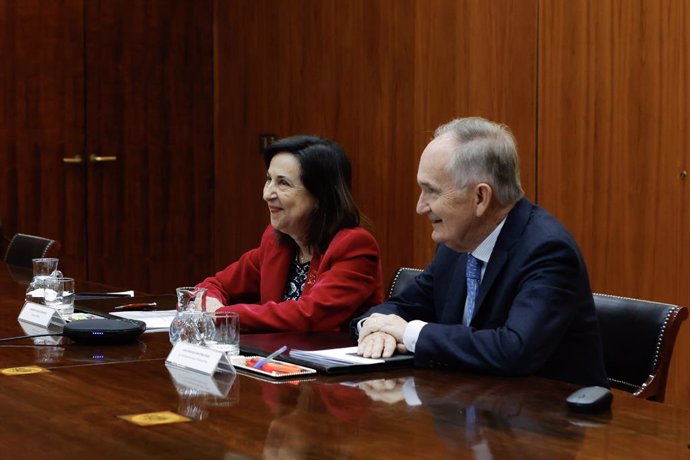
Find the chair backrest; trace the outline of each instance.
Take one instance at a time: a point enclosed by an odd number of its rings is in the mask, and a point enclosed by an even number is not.
[[[391,283],[388,294],[388,298],[401,292],[422,270],[414,268],[403,267],[398,269]]]
[[[681,323],[688,315],[688,309],[674,305],[623,297],[600,294],[594,294],[594,300],[601,331],[606,372],[612,386],[632,393],[637,397],[659,401],[664,400],[669,365],[677,334]]]
[[[17,233],[11,240],[7,248],[4,259],[7,264],[12,265],[32,268],[32,259],[44,257],[55,257],[58,253],[60,248],[60,244],[54,240],[33,235]]]

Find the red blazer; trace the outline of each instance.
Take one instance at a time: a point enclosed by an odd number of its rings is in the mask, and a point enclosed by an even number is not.
[[[239,312],[241,329],[250,332],[340,330],[353,317],[382,302],[382,276],[378,244],[372,235],[362,228],[343,229],[336,234],[324,254],[314,254],[311,262],[301,299],[281,301],[286,285],[289,269],[295,254],[295,246],[279,244],[270,224],[263,234],[260,246],[245,253],[235,262],[197,285],[208,289],[208,296],[218,298],[225,306],[219,310]]]

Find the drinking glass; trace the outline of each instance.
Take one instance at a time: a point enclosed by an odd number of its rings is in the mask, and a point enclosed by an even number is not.
[[[240,325],[239,314],[235,312],[221,311],[207,312],[205,314],[215,326],[214,334],[206,340],[206,346],[216,350],[222,351],[229,356],[236,356],[240,354],[239,342],[240,334]]]
[[[63,317],[70,315],[74,313],[75,285],[73,278],[48,276],[43,281],[45,287],[44,292],[44,301],[46,306],[49,306],[57,310],[59,314]]]

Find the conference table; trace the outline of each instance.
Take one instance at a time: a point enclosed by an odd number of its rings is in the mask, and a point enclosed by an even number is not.
[[[0,458],[40,459],[252,459],[256,458],[295,459],[463,458],[488,459],[690,458],[690,411],[636,398],[616,389],[611,410],[597,415],[569,411],[564,399],[578,388],[572,384],[535,377],[508,378],[457,371],[405,368],[339,375],[313,375],[290,381],[273,380],[243,373],[206,376],[164,365],[171,346],[166,333],[144,333],[136,344],[95,346],[71,343],[61,336],[0,342],[0,452]],[[26,286],[16,269],[0,263],[0,338],[26,334],[17,318],[22,307]],[[332,337],[332,345],[341,345],[348,337],[335,333],[314,335],[313,347],[322,347]],[[242,341],[272,343],[276,336],[244,334]],[[77,290],[108,290],[107,286],[78,281]],[[28,369],[32,372],[5,375],[7,369]],[[304,334],[306,344],[312,335]]]

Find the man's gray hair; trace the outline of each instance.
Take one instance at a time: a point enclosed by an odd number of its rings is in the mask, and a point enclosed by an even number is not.
[[[434,134],[434,139],[447,133],[451,133],[457,144],[449,160],[447,167],[454,180],[456,187],[460,189],[482,182],[488,183],[492,188],[495,197],[501,205],[513,204],[524,196],[520,180],[519,160],[513,135],[507,126],[489,121],[479,117],[469,117],[456,119],[438,127]]]

